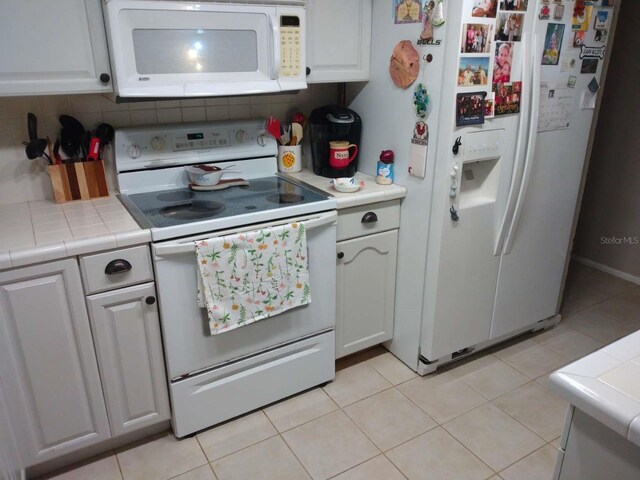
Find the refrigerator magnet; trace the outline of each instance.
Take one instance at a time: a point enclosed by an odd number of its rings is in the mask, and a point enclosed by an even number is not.
[[[589,28],[592,9],[593,7],[590,5],[586,4],[585,0],[576,0],[574,7],[571,29],[575,31],[587,31]]]
[[[426,162],[428,151],[429,132],[427,124],[423,121],[418,121],[415,125],[413,130],[409,160],[408,171],[409,174],[420,178],[424,178],[426,169]]]
[[[547,4],[542,4],[539,11],[538,18],[541,20],[548,20],[550,17],[551,13],[551,9],[549,5]]]
[[[580,73],[585,74],[592,74],[596,73],[598,65],[598,59],[596,58],[586,58],[582,60],[582,63]]]
[[[573,47],[575,48],[579,48],[584,44],[585,38],[585,32],[581,31],[576,31],[574,34],[573,43]]]
[[[426,116],[428,106],[430,101],[428,92],[425,85],[421,83],[418,83],[415,88],[413,98],[413,103],[416,113],[419,118],[425,118]]]
[[[394,12],[394,22],[397,24],[418,23],[422,23],[422,4],[421,0],[394,0],[393,4]]]
[[[567,82],[567,86],[571,88],[575,88],[577,80],[577,76],[573,75],[570,75]]]
[[[484,100],[487,94],[486,92],[482,91],[483,92],[459,93],[457,94],[456,105],[456,126],[463,126],[483,124],[484,122]]]
[[[594,40],[595,42],[602,43],[606,43],[608,36],[608,30],[606,29],[599,29],[595,31]]]
[[[605,56],[606,46],[588,46],[583,44],[580,48],[579,59],[590,58],[595,58],[603,60]]]
[[[420,35],[419,39],[426,43],[427,42],[433,40],[433,27],[431,22],[431,18],[433,14],[433,10],[435,7],[435,0],[431,0],[425,2],[423,17],[423,30]]]
[[[561,20],[564,14],[564,5],[559,4],[555,4],[554,9],[553,18],[556,20]]]
[[[604,29],[609,29],[609,10],[600,10],[596,12],[594,26],[595,30]]]
[[[401,88],[408,88],[416,79],[418,75],[420,65],[418,53],[409,40],[402,40],[394,48],[390,61],[389,71],[392,79],[395,85]]]

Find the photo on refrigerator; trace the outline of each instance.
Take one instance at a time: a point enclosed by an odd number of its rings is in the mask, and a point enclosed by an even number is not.
[[[474,17],[480,17],[495,18],[497,9],[498,0],[475,0],[472,10],[471,15]]]
[[[545,41],[541,65],[558,65],[564,32],[565,25],[561,24],[549,23],[547,26],[547,30],[545,36]]]
[[[513,44],[509,42],[497,42],[493,69],[493,78],[492,82],[494,85],[500,83],[509,83],[511,80],[511,68],[513,57]]]
[[[484,103],[484,118],[487,119],[493,118],[495,115],[495,92],[489,92],[485,98]]]
[[[488,85],[489,57],[460,57],[457,85],[459,86],[463,86]]]
[[[522,86],[522,82],[518,81],[507,84],[500,84],[494,85],[495,99],[495,116],[520,113],[520,102]]]
[[[509,13],[501,12],[499,15],[496,30],[496,40],[514,42],[518,42],[521,40],[522,32],[522,28],[524,24],[524,14],[516,13]]]
[[[491,51],[494,33],[493,32],[493,24],[473,23],[463,24],[463,29],[460,53],[490,53]]]
[[[486,95],[486,92],[474,92],[470,93],[457,93],[456,110],[456,125],[459,126],[482,124],[484,123],[484,99]]]
[[[501,0],[500,3],[500,10],[513,11],[526,11],[528,6],[528,0]]]

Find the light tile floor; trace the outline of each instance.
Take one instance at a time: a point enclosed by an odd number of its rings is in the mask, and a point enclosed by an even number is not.
[[[548,373],[640,327],[640,287],[575,263],[569,273],[562,310],[563,322],[554,329],[522,337],[439,370],[436,374],[421,378],[380,346],[338,361],[335,381],[181,441],[167,433],[107,454],[49,478],[59,480],[261,480],[332,479],[343,480],[483,480],[540,480],[551,479],[567,404],[548,389]]]

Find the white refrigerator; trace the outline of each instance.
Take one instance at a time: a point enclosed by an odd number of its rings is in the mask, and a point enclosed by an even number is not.
[[[420,46],[417,41],[424,27],[419,23],[396,23],[392,0],[373,0],[371,76],[368,83],[348,86],[349,105],[364,119],[358,169],[374,175],[380,150],[395,151],[395,182],[407,187],[409,193],[402,203],[396,293],[394,337],[387,345],[391,352],[420,374],[427,374],[444,364],[521,333],[557,323],[565,269],[571,246],[573,225],[594,117],[595,99],[602,94],[602,73],[613,39],[618,2],[588,2],[574,14],[576,2],[498,1],[485,17],[478,8],[493,3],[485,0],[444,0],[444,25],[433,27],[433,40]],[[395,86],[389,74],[390,57],[396,43],[409,39],[420,56],[420,71],[413,85],[405,89]],[[494,117],[481,119],[473,107],[460,107],[463,102],[483,94],[486,101],[495,94]],[[430,100],[425,119],[419,118],[413,104],[415,87],[420,82],[427,88]],[[417,122],[422,120],[428,125],[429,141],[426,154],[410,142]],[[424,178],[408,174],[409,159],[418,160],[425,158]],[[509,43],[509,57],[496,64],[496,56],[507,49],[500,44]],[[468,64],[475,75],[464,74]],[[479,41],[468,32],[479,33]],[[461,143],[454,154],[456,139]]]

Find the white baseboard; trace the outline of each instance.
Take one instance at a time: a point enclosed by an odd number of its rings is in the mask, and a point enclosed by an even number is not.
[[[613,268],[608,266],[591,260],[574,254],[572,254],[572,259],[587,266],[594,268],[622,279],[636,284],[640,286],[640,276],[636,276]]]

